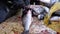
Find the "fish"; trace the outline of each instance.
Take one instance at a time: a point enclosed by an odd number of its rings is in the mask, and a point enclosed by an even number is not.
[[[44,16],[45,15],[42,14],[38,15],[38,19],[41,20],[45,19],[44,18]]]
[[[55,4],[57,2],[59,2],[59,0],[38,0],[41,2],[46,4],[44,5],[50,8],[51,8],[51,6]]]
[[[28,11],[24,11],[23,16],[22,22],[23,22],[24,27],[25,31],[24,29],[25,33],[23,34],[29,34],[26,32],[29,32],[29,29],[32,22],[32,14],[31,10],[26,10]]]
[[[44,8],[40,6],[37,5],[33,8],[31,8],[35,11],[33,11],[34,15],[39,15],[43,10],[44,12]]]
[[[50,0],[43,0],[45,1],[41,0],[39,1],[46,3],[50,3]]]
[[[49,19],[52,21],[59,21],[60,19],[60,17],[59,16],[55,16]]]
[[[34,5],[36,6],[34,7],[35,6],[32,7],[33,13],[32,15],[37,17],[39,20],[43,20],[45,15],[49,13],[49,8],[45,6]]]
[[[47,13],[48,15],[49,11],[49,8],[44,6],[45,7],[42,7],[44,10],[40,12],[39,16],[38,14],[38,19],[41,20],[43,20]]]
[[[52,21],[59,21],[60,19],[60,10],[57,10],[57,11],[53,13],[50,19]]]

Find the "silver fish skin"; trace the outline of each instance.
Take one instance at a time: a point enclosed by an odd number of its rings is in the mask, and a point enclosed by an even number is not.
[[[56,21],[60,20],[60,17],[56,16],[53,17],[49,20],[54,21],[52,20]]]
[[[49,4],[55,4],[53,3],[60,1],[58,0],[43,0],[45,1],[41,0],[39,1]]]
[[[32,22],[32,14],[31,10],[28,10],[26,15],[24,15],[23,20],[24,25],[25,29],[25,31],[28,31]]]

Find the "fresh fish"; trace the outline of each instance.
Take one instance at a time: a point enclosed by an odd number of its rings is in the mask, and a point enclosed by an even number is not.
[[[34,15],[39,15],[43,13],[44,12],[48,13],[49,12],[49,8],[44,6],[36,5],[31,5],[31,7],[34,11],[33,12]]]
[[[44,16],[45,15],[42,14],[38,15],[38,19],[41,20],[45,19],[44,18]]]
[[[25,28],[25,32],[28,31],[29,31],[30,26],[32,22],[32,14],[31,10],[29,10],[26,12],[25,13],[23,17],[23,23]]]
[[[48,14],[49,12],[49,8],[45,6],[43,7]]]
[[[39,1],[49,4],[55,4],[53,3],[60,1],[58,0],[43,0],[45,1],[41,0]]]
[[[39,0],[42,2],[46,3],[50,3],[50,0]]]
[[[44,8],[39,6],[36,6],[33,8],[34,12],[33,11],[34,15],[39,15],[43,10],[44,12]]]
[[[44,11],[41,11],[39,15],[38,14],[38,19],[41,20],[43,20],[45,15],[49,13],[49,8],[44,6],[43,9],[44,7]]]
[[[59,2],[59,0],[39,0],[44,3],[45,3],[46,6],[50,8],[54,3]]]
[[[49,20],[54,21],[58,21],[60,18],[60,17],[56,16],[53,17]]]

